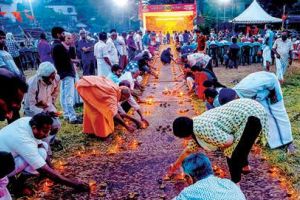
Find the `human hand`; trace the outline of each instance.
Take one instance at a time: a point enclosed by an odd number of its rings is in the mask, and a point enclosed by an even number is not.
[[[130,125],[125,128],[131,133],[132,133],[136,130],[135,129],[132,125]]]
[[[171,164],[168,169],[167,173],[167,177],[168,175],[169,177],[173,175],[176,171],[178,168],[176,165],[177,164]]]
[[[293,60],[290,58],[289,59],[289,65],[292,65]]]
[[[277,52],[276,56],[279,60],[281,57]]]
[[[41,108],[44,109],[48,107],[48,105],[42,101],[41,101],[37,103],[36,106]]]
[[[47,112],[48,115],[53,118],[58,117],[59,117],[58,113],[54,112]]]
[[[147,128],[149,126],[149,122],[145,119],[143,117],[142,121],[146,126]]]
[[[74,185],[74,189],[78,191],[86,192],[90,191],[90,189],[89,185],[83,182],[79,181],[77,182],[75,182]]]
[[[143,124],[142,121],[136,121],[135,123],[138,129],[142,129],[143,128]]]

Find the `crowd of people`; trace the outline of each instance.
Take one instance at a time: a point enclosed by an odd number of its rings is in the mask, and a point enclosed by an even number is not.
[[[108,34],[104,32],[99,33],[97,41],[88,36],[86,30],[79,31],[80,38],[75,42],[74,36],[60,27],[53,27],[52,32],[53,41],[48,42],[45,33],[41,34],[41,38],[38,44],[38,48],[40,63],[35,75],[26,80],[23,70],[18,64],[15,57],[9,53],[8,48],[7,34],[0,30],[0,47],[1,83],[9,85],[1,90],[1,120],[7,119],[9,124],[0,131],[1,139],[0,150],[3,154],[3,162],[14,164],[2,166],[4,170],[1,180],[1,199],[11,199],[6,187],[8,177],[11,181],[19,174],[42,174],[56,181],[83,191],[89,190],[88,184],[78,181],[71,180],[61,175],[53,169],[50,160],[52,153],[63,148],[61,141],[55,137],[62,126],[60,115],[63,114],[63,120],[71,124],[83,124],[83,133],[95,135],[104,139],[114,132],[115,124],[119,124],[131,132],[137,129],[147,128],[149,124],[143,115],[138,102],[142,101],[139,97],[139,92],[144,90],[142,83],[144,73],[157,77],[154,66],[151,65],[151,54],[142,45],[140,32],[118,35],[115,29]],[[77,114],[75,110],[75,103],[84,103],[83,117]],[[139,114],[140,120],[127,114],[131,108]],[[58,111],[56,105],[58,97],[63,112]],[[21,105],[24,101],[23,111],[24,117],[20,117]],[[78,69],[82,65],[82,76]],[[9,136],[12,132],[17,134]],[[131,123],[126,123],[128,119]]]
[[[207,111],[195,118],[180,117],[173,121],[173,131],[176,136],[190,141],[179,157],[169,168],[167,177],[172,176],[182,166],[184,170],[192,179],[194,184],[182,191],[176,199],[202,198],[207,199],[219,199],[218,194],[228,195],[233,199],[244,199],[240,196],[240,191],[234,191],[234,189],[222,190],[223,184],[218,185],[211,174],[204,174],[211,169],[205,165],[205,159],[194,153],[202,149],[208,151],[222,150],[227,160],[229,171],[233,182],[239,185],[242,174],[250,173],[252,169],[248,161],[248,156],[253,145],[257,142],[268,146],[272,149],[285,149],[290,156],[296,152],[293,140],[291,124],[285,108],[281,86],[284,81],[283,77],[288,66],[292,64],[293,46],[287,31],[282,31],[276,40],[274,33],[267,24],[265,36],[260,39],[263,44],[263,58],[264,64],[262,70],[248,75],[232,88],[228,88],[219,82],[213,70],[214,66],[214,55],[209,54],[212,43],[217,46],[215,39],[211,38],[206,44],[200,31],[195,30],[194,35],[187,32],[189,38],[186,42],[174,41],[180,54],[183,74],[176,78],[183,78],[184,82],[180,87],[186,84],[190,93],[195,93],[198,97],[206,102]],[[238,64],[238,53],[242,49],[237,43],[239,36],[232,36],[232,43],[228,48],[229,61],[233,61],[236,68]],[[269,70],[275,58],[276,75]],[[209,195],[202,191],[209,191],[216,195]],[[250,41],[242,41],[249,45]],[[193,171],[185,170],[192,167]],[[178,92],[178,86],[173,90]],[[168,55],[170,60],[173,55]],[[237,56],[232,57],[233,53]]]
[[[141,111],[139,103],[144,101],[138,96],[144,89],[142,82],[145,74],[158,78],[152,60],[157,57],[157,52],[162,44],[173,44],[179,52],[179,60],[174,58],[170,46],[161,52],[160,61],[167,66],[173,61],[182,66],[183,74],[176,78],[185,80],[181,88],[186,84],[191,94],[195,93],[199,98],[206,102],[207,112],[192,119],[185,117],[177,118],[173,123],[173,134],[180,138],[190,139],[190,142],[178,159],[169,167],[168,176],[172,175],[182,165],[186,174],[190,175],[195,184],[184,190],[176,199],[199,198],[197,190],[204,187],[208,193],[202,198],[209,199],[219,199],[215,196],[211,196],[210,191],[226,186],[227,187],[214,195],[229,196],[233,199],[245,199],[240,189],[229,180],[220,180],[214,176],[208,158],[202,154],[193,154],[201,148],[211,151],[221,149],[226,157],[232,181],[238,185],[241,180],[241,173],[250,173],[251,169],[248,159],[250,151],[262,132],[261,142],[269,145],[271,149],[286,147],[289,153],[295,152],[290,122],[285,109],[281,87],[287,67],[292,61],[293,45],[285,30],[275,41],[274,33],[266,26],[265,37],[231,35],[226,31],[217,35],[212,31],[208,39],[200,30],[168,33],[146,31],[143,35],[141,31],[118,34],[114,28],[109,33],[101,32],[95,37],[84,30],[80,30],[78,38],[61,27],[53,27],[51,32],[53,40],[48,42],[45,32],[41,34],[37,47],[40,61],[36,74],[26,80],[23,69],[18,62],[18,51],[11,35],[0,31],[0,84],[7,86],[0,89],[0,120],[8,120],[8,124],[0,130],[0,163],[8,163],[0,166],[0,199],[11,199],[6,187],[8,180],[16,179],[16,174],[44,175],[55,181],[82,191],[89,191],[87,183],[66,178],[53,169],[50,160],[52,152],[63,148],[61,141],[56,136],[62,126],[60,114],[65,122],[72,124],[83,124],[83,133],[105,139],[114,132],[116,123],[122,126],[129,132],[149,127],[149,123]],[[232,89],[228,88],[219,82],[213,70],[217,65],[219,58],[228,68],[239,67],[239,53],[243,48],[237,43],[240,39],[243,45],[250,43],[254,46],[259,43],[265,71],[250,74]],[[269,71],[273,53],[276,65],[276,76]],[[83,116],[76,114],[75,105],[84,104]],[[228,47],[220,59],[217,51],[222,45]],[[127,114],[131,108],[138,113],[139,119]],[[56,103],[58,99],[62,108],[62,113],[57,110]],[[23,109],[24,117],[20,117],[22,101],[24,104]],[[232,44],[226,39],[231,36]],[[208,183],[215,184],[212,188]]]

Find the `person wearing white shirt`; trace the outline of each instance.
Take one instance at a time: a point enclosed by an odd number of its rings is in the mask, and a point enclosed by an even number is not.
[[[114,42],[117,38],[118,36],[115,30],[111,30],[110,35],[110,39],[109,37],[106,43],[106,44],[108,48],[109,59],[110,59],[112,65],[117,64],[119,64],[119,60],[118,51],[116,47]]]
[[[95,44],[94,49],[94,54],[97,60],[97,75],[100,76],[108,76],[111,71],[111,67],[112,65],[109,57],[108,48],[106,44],[107,38],[107,33],[105,32],[101,32],[99,35],[99,41]]]
[[[117,49],[118,53],[120,57],[119,61],[119,65],[123,70],[127,64],[127,59],[128,55],[127,48],[124,37],[122,36],[118,36],[116,40],[114,40],[114,43]]]
[[[278,38],[275,42],[273,46],[273,50],[275,54],[276,58],[275,60],[276,66],[276,74],[280,83],[283,83],[284,81],[284,76],[287,70],[287,67],[292,64],[292,55],[293,47],[292,43],[290,39],[288,39],[288,33],[287,31],[283,31],[281,35],[281,38]]]
[[[272,62],[271,51],[270,47],[268,45],[268,37],[265,41],[265,44],[263,46],[263,55],[262,53],[263,61],[263,70],[270,71],[270,66]]]
[[[180,44],[183,45],[183,35],[180,31],[179,36],[178,34]]]
[[[53,121],[49,115],[45,113],[41,113],[31,117],[24,117],[19,119],[0,130],[0,151],[10,152],[14,158],[15,164],[15,170],[7,176],[10,177],[18,174],[23,171],[36,175],[41,174],[55,181],[66,185],[82,191],[88,191],[89,187],[85,183],[78,181],[72,180],[62,176],[48,165],[49,161],[47,157],[47,151],[48,147],[47,143],[43,142],[42,139],[46,138],[50,132]]]
[[[36,74],[28,80],[29,89],[24,98],[24,111],[25,115],[31,117],[39,113],[44,112],[48,112],[52,117],[53,122],[51,131],[49,136],[46,140],[48,144],[60,143],[60,141],[56,140],[55,137],[61,127],[61,123],[58,117],[57,110],[55,106],[55,102],[59,94],[59,87],[60,79],[53,64],[49,62],[44,62],[40,64]]]
[[[137,47],[137,49],[140,53],[143,49],[142,40],[142,32],[138,31],[135,35],[134,39]]]

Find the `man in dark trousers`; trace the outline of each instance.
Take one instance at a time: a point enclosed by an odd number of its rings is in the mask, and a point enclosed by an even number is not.
[[[87,34],[85,30],[81,30],[79,33],[80,35],[80,39],[77,44],[78,51],[80,52],[80,56],[83,66],[83,74],[84,76],[91,75],[95,75],[96,62],[94,54],[94,42],[90,40],[87,38]]]

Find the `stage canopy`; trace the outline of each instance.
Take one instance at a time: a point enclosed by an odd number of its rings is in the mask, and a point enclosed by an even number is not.
[[[173,4],[171,5],[141,5],[139,13],[140,13],[140,17],[143,21],[144,30],[147,30],[166,33],[166,32],[181,31],[188,30],[192,30],[194,26],[193,21],[196,15],[196,4]]]
[[[232,23],[241,24],[256,24],[275,23],[281,23],[282,21],[282,19],[273,17],[266,12],[258,3],[256,0],[254,0],[250,6],[241,14],[235,18],[231,21]]]

